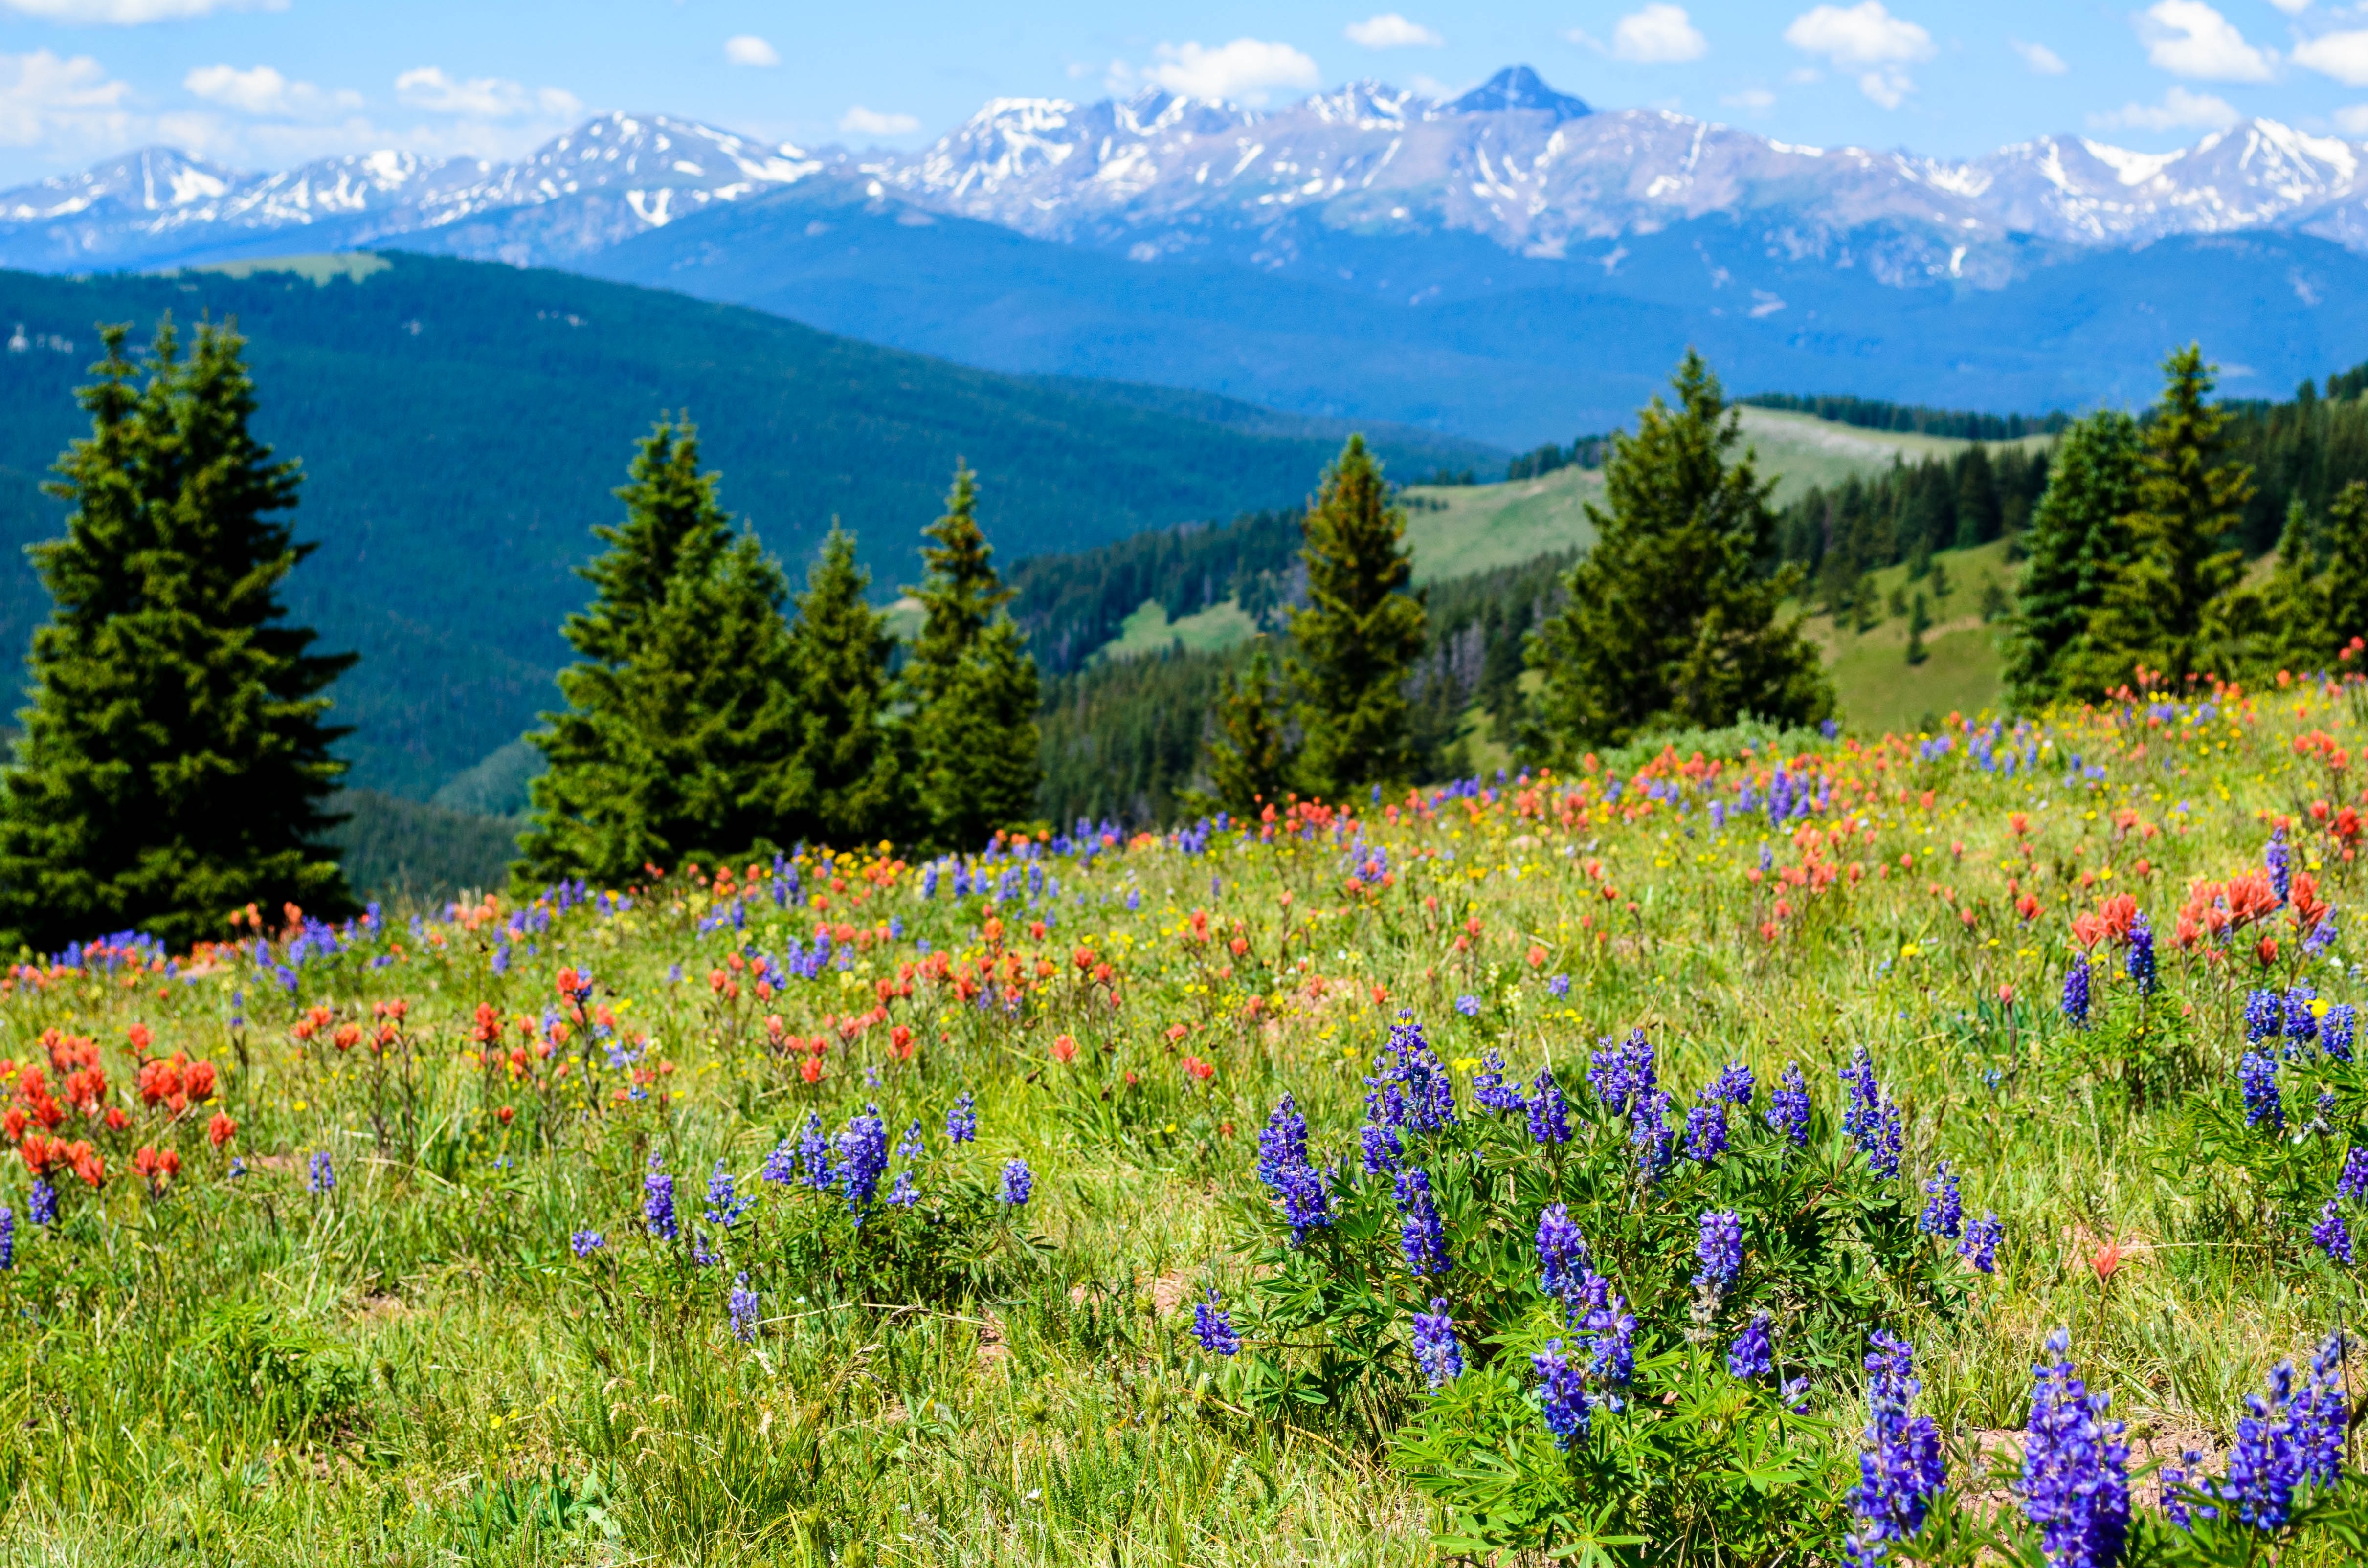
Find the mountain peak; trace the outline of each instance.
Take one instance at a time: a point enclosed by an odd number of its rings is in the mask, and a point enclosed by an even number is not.
[[[1594,112],[1585,101],[1552,89],[1529,65],[1518,64],[1503,69],[1480,85],[1440,106],[1440,113],[1451,115],[1480,114],[1522,110],[1543,110],[1553,115],[1556,122],[1585,117]]]

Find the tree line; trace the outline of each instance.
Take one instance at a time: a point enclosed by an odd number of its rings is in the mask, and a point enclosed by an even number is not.
[[[1907,404],[1847,395],[1758,393],[1740,400],[1748,405],[1807,414],[1823,420],[1873,429],[1983,441],[2013,440],[2034,435],[2057,435],[2069,425],[2072,415],[2060,410],[2041,415],[2005,415]]]

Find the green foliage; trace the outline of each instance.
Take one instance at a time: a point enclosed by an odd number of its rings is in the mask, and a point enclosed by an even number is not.
[[[97,381],[77,393],[93,430],[64,452],[50,492],[72,504],[65,534],[29,551],[54,604],[51,620],[33,636],[29,702],[0,812],[0,942],[51,949],[100,933],[138,927],[176,944],[221,935],[234,909],[291,902],[332,919],[354,907],[344,878],[321,840],[336,821],[324,807],[346,767],[329,750],[345,731],[326,724],[329,687],[355,658],[313,653],[315,632],[288,623],[281,586],[304,554],[284,516],[297,502],[298,464],[279,460],[249,432],[257,400],[234,329],[201,323],[187,360],[167,320],[142,367],[124,354],[128,327],[106,327]]]
[[[1267,624],[1293,597],[1304,513],[1296,509],[1246,514],[1226,524],[1191,525],[1158,529],[1091,549],[1031,556],[1016,563],[1009,574],[1014,618],[1027,633],[1039,665],[1049,675],[1064,675],[1076,669],[1120,633],[1123,623],[1147,602],[1157,602],[1170,622],[1233,599],[1259,624]]]
[[[1775,518],[1750,452],[1731,460],[1741,425],[1706,364],[1691,350],[1673,381],[1679,400],[1674,411],[1657,396],[1640,415],[1637,434],[1617,437],[1605,469],[1608,511],[1588,504],[1599,542],[1569,576],[1567,606],[1531,642],[1530,661],[1545,683],[1535,705],[1542,754],[1565,764],[1588,746],[1621,744],[1652,725],[1729,723],[1746,714],[1794,722],[1820,719],[1832,710],[1832,690],[1797,624],[1776,619],[1793,579],[1762,574],[1774,553]]]
[[[347,880],[358,895],[391,903],[435,904],[467,892],[497,889],[507,884],[523,818],[453,809],[364,790],[341,791],[330,803],[341,820],[327,835]]]
[[[894,692],[889,669],[896,648],[885,617],[871,608],[864,597],[869,578],[856,563],[854,540],[835,528],[812,569],[790,633],[789,665],[795,686],[795,742],[782,782],[778,835],[781,838],[854,845],[905,836],[905,733],[891,720]]]
[[[1931,624],[1925,594],[1918,592],[1913,596],[1908,619],[1906,662],[1911,665],[1923,664],[1930,655],[1922,638]]]
[[[2033,435],[2056,435],[2070,426],[2071,416],[2060,411],[2032,416],[1942,409],[1842,395],[1758,393],[1738,400],[1742,404],[1811,415],[1818,418],[1864,428],[1985,441],[2012,440]]]
[[[647,865],[723,858],[775,840],[784,794],[782,766],[796,742],[788,631],[780,613],[786,585],[752,534],[735,535],[717,499],[718,475],[700,472],[697,431],[687,422],[662,422],[639,446],[629,483],[615,494],[627,505],[626,520],[593,529],[609,550],[581,574],[597,590],[591,607],[566,621],[567,641],[585,658],[558,677],[568,710],[544,714],[547,728],[529,736],[552,765],[531,786],[533,824],[521,839],[520,877],[540,881],[578,876],[612,888],[639,880]]]
[[[1254,819],[1267,803],[1282,804],[1292,761],[1281,697],[1274,687],[1272,661],[1266,646],[1257,646],[1240,679],[1228,670],[1222,677],[1205,755],[1212,805],[1238,818]]]
[[[1426,639],[1422,599],[1405,591],[1412,576],[1411,554],[1404,547],[1405,514],[1392,503],[1378,464],[1360,436],[1352,436],[1326,474],[1304,523],[1308,606],[1292,617],[1303,739],[1298,768],[1303,786],[1313,795],[1339,801],[1367,785],[1409,782],[1417,769],[1404,682]]]
[[[2126,414],[2102,409],[2073,424],[2055,450],[2028,540],[2028,558],[2018,584],[2015,629],[2006,650],[2006,678],[2011,699],[2025,709],[2034,709],[2066,693],[2068,664],[2103,599],[2105,587],[2130,551],[2125,517],[2136,509],[2142,437],[2136,421]]]
[[[1036,719],[1040,677],[1021,632],[1005,608],[1013,597],[992,567],[992,551],[977,523],[975,477],[966,466],[958,469],[945,514],[923,531],[934,543],[923,551],[928,574],[914,593],[926,615],[905,667],[904,680],[910,696],[920,824],[930,843],[965,849],[1031,819],[1041,772]]]

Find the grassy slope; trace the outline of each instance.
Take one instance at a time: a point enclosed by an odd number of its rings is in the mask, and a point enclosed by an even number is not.
[[[1810,617],[1805,629],[1823,652],[1836,683],[1845,722],[1862,730],[1918,729],[1954,710],[1970,715],[1997,702],[2001,689],[1997,626],[1983,624],[1977,613],[1985,583],[1996,582],[2011,591],[2015,569],[2006,562],[2002,541],[1975,551],[1941,552],[1934,559],[1946,572],[1952,590],[1946,600],[1929,601],[1933,624],[1924,639],[1930,657],[1918,666],[1907,664],[1907,620],[1888,615],[1863,633],[1822,616]],[[1906,565],[1874,573],[1878,594],[1886,603],[1894,588],[1930,592],[1930,583],[1909,584]]]
[[[1811,1157],[1859,1167],[1839,1133],[1837,1070],[1862,1047],[1903,1115],[1905,1204],[1944,1157],[1963,1177],[1965,1214],[2004,1221],[1997,1275],[1975,1277],[1931,1242],[1947,1301],[1875,1289],[1886,1324],[1915,1342],[1923,1410],[1955,1438],[2016,1442],[2042,1335],[2069,1324],[2080,1369],[2157,1456],[2185,1443],[2224,1454],[2244,1393],[2347,1311],[2353,1290],[2303,1239],[2347,1140],[2248,1141],[2233,1080],[2247,972],[2161,949],[2168,1093],[2134,1101],[2098,1041],[2056,1018],[2073,910],[2129,886],[2166,927],[2188,880],[2260,865],[2263,812],[2325,788],[2290,740],[2321,725],[2355,754],[2368,740],[2347,704],[2299,693],[2135,738],[2074,719],[2046,737],[2105,771],[2070,796],[2058,770],[2017,777],[1834,746],[1817,762],[1855,814],[1834,852],[1867,872],[1818,895],[1748,881],[1765,821],[1724,834],[1650,805],[1532,823],[1485,803],[1360,828],[1400,871],[1370,907],[1344,895],[1332,845],[1121,846],[1087,862],[1053,858],[1058,898],[1004,905],[1010,947],[1065,975],[1076,943],[1119,966],[1124,1008],[1066,979],[988,1010],[928,980],[886,1005],[920,1047],[900,1061],[887,1030],[833,1027],[924,950],[985,961],[984,903],[845,862],[835,913],[868,932],[848,971],[726,1006],[705,978],[746,944],[776,955],[810,938],[814,913],[753,897],[745,932],[682,876],[620,918],[578,907],[488,959],[509,908],[313,958],[290,995],[245,952],[141,986],[67,973],[0,994],[0,1027],[26,1042],[54,1023],[96,1036],[130,1131],[97,1136],[114,1178],[98,1193],[69,1179],[56,1229],[19,1224],[0,1339],[0,1496],[15,1561],[148,1565],[174,1540],[194,1560],[256,1564],[655,1562],[1043,1565],[1426,1564],[1431,1511],[1377,1433],[1424,1407],[1397,1317],[1372,1364],[1391,1400],[1244,1417],[1243,1366],[1217,1364],[1192,1342],[1190,1303],[1206,1285],[1226,1291],[1253,1356],[1270,1353],[1251,1317],[1258,1130],[1286,1091],[1312,1122],[1315,1157],[1354,1165],[1372,1053],[1401,1006],[1429,1028],[1467,1109],[1479,1051],[1497,1046],[1518,1078],[1634,1027],[1648,1030],[1679,1108],[1733,1059],[1759,1074],[1736,1148],[1751,1147],[1776,1073],[1798,1061],[1822,1119]],[[888,1211],[851,1235],[840,1197],[757,1180],[758,1164],[812,1112],[833,1131],[867,1105],[927,1132],[926,1190],[984,1183],[1023,1156],[1036,1178],[1020,1226],[1044,1251],[1003,1249],[978,1287],[858,1283],[858,1256],[920,1259],[951,1244]],[[573,1093],[603,1055],[584,1030],[513,1074],[479,1068],[469,1038],[479,1003],[536,1031],[562,965],[590,967],[598,1005],[655,1040],[647,1099]],[[1685,1327],[1693,1221],[1712,1179],[1684,1161],[1600,1254],[1668,1347]],[[128,1088],[133,1021],[222,1069],[219,1102],[174,1127]],[[1792,1457],[1849,1456],[1865,1417],[1855,1342],[1821,1350]],[[388,1070],[291,1033],[315,1003],[368,1028],[374,1001],[406,997],[412,1045]],[[1542,1192],[1520,1178],[1524,1202],[1457,1221],[1460,1258],[1494,1248],[1523,1290]],[[687,1253],[718,1162],[756,1204],[702,1268]],[[674,1174],[683,1244],[656,1246],[641,1229],[650,1156]],[[764,1013],[830,1042],[818,1083],[765,1045]],[[177,1146],[183,1172],[153,1199],[123,1169],[131,1143]],[[762,1297],[754,1344],[726,1331],[725,1293],[741,1270]],[[2362,1000],[2346,942],[2307,975],[2329,1000]],[[1748,1289],[1773,1264],[1754,1187],[1732,1189],[1750,1228]],[[2283,1075],[2287,1116],[2307,1118],[2320,1067],[2300,1055]],[[941,1119],[959,1091],[977,1093],[978,1142],[949,1146]],[[1189,939],[1196,906],[1252,944],[1237,958]],[[2117,962],[2100,965],[2100,1008],[2120,1021],[2135,1008]],[[2189,1090],[2236,1130],[2199,1155]],[[2032,926],[2003,909],[2009,874],[2047,905]],[[1679,1264],[1639,1276],[1639,1237],[1670,1238]],[[2107,1290],[2086,1264],[2102,1237],[2125,1248]],[[217,1108],[240,1122],[229,1151],[209,1149],[202,1122]],[[1533,980],[1531,942],[1572,985],[1559,999]],[[1759,931],[1779,895],[1801,901],[1773,947]],[[2274,1158],[2299,1186],[2291,1196],[2238,1165]],[[2003,1497],[1962,1473],[1941,1506]],[[23,1214],[26,1174],[0,1168],[0,1200]],[[1581,1136],[1602,1113],[1565,1072]],[[2283,1553],[2288,1568],[2346,1561],[2333,1549]],[[333,1161],[334,1188],[307,1192],[313,1155]],[[1781,1344],[1804,1304],[1773,1294]],[[1605,885],[1632,902],[1607,939]],[[1170,1025],[1214,1074],[1187,1074]],[[580,1228],[608,1238],[585,1260],[567,1243]],[[408,1147],[407,1080],[426,1142]],[[1370,1288],[1408,1297],[1392,1263]],[[2008,812],[2030,812],[2029,859]]]

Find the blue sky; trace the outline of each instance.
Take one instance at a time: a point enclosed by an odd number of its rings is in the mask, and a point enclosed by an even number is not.
[[[775,140],[919,145],[999,96],[1098,97],[1150,84],[1269,104],[1360,76],[1445,93],[1519,61],[1602,108],[1667,107],[1797,141],[1968,156],[2044,131],[2076,131],[2144,149],[2169,149],[2243,116],[2264,115],[2320,132],[2368,139],[2368,0],[1950,1],[1626,0],[1621,4],[1390,0],[1385,11],[1288,0],[1214,0],[1188,6],[1038,0],[1019,7],[887,0],[831,6],[712,0],[0,0],[0,183],[29,179],[151,142],[169,142],[240,168],[281,167],[314,156],[393,145],[429,153],[511,157],[597,108],[671,112]]]

